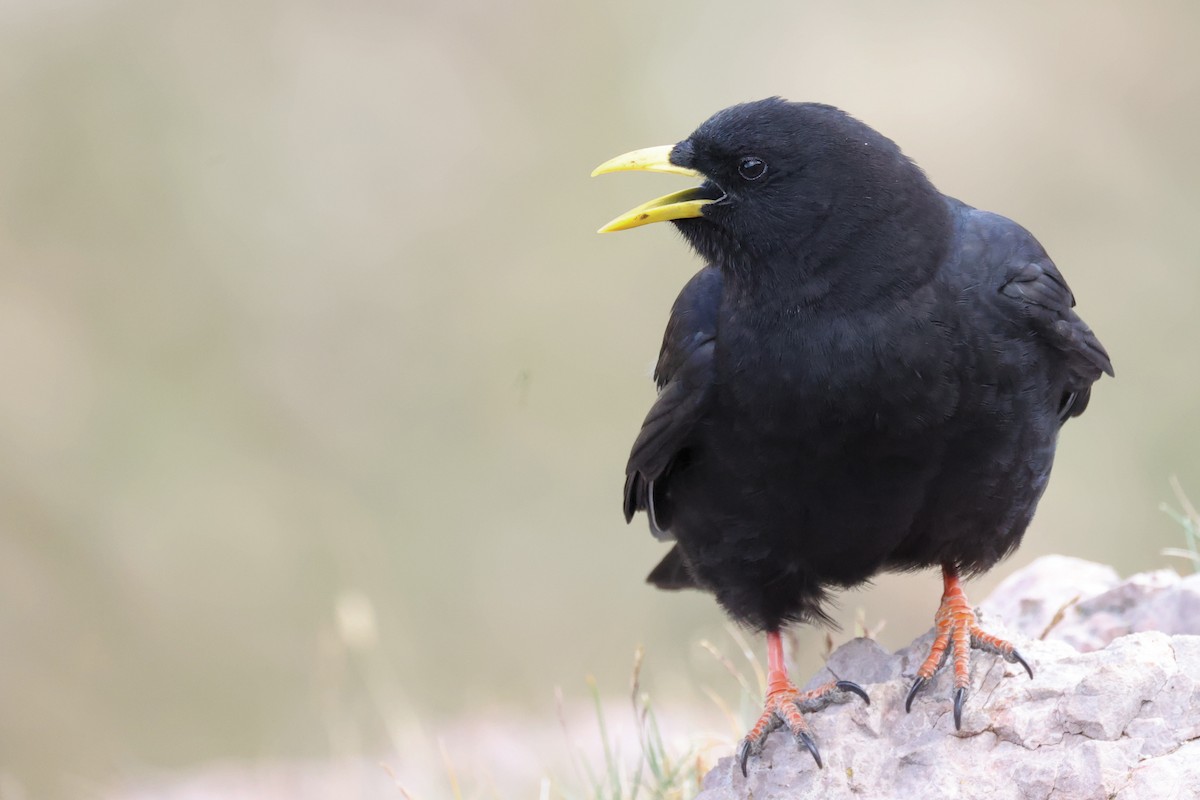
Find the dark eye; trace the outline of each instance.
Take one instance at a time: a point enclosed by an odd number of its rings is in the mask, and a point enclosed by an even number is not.
[[[766,163],[759,158],[750,156],[741,159],[738,167],[738,171],[741,177],[748,181],[756,180],[761,177],[766,173],[767,167]]]

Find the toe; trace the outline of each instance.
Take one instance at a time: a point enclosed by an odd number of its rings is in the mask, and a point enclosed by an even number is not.
[[[1033,679],[1033,671],[1028,663],[1015,648],[1013,648],[1008,658],[1009,662],[1018,663],[1026,670],[1030,679]]]
[[[926,678],[918,676],[914,681],[906,697],[905,704],[906,713],[910,713],[913,700],[918,693],[928,680]]]
[[[961,730],[961,722],[963,705],[967,691],[965,687],[959,687],[955,690],[953,706],[955,727],[957,732]]]
[[[819,769],[823,769],[823,763],[819,751],[815,742],[807,732],[803,731],[795,731],[794,737],[798,745],[805,746],[814,759]]]
[[[737,757],[744,778],[748,776],[747,764],[751,753],[752,745],[749,739],[744,739],[739,748]]]
[[[862,698],[867,705],[870,706],[870,698],[866,691],[858,684],[851,681],[838,680],[835,685],[838,690],[855,694]]]

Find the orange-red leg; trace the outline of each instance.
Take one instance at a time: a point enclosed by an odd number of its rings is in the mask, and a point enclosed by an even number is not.
[[[832,703],[846,702],[851,694],[859,695],[870,705],[869,696],[859,685],[849,681],[834,681],[807,692],[800,692],[789,679],[784,662],[782,639],[778,631],[769,631],[767,635],[768,649],[768,684],[763,713],[739,747],[738,757],[743,775],[747,776],[747,763],[750,756],[760,754],[770,733],[786,724],[796,743],[807,748],[820,769],[823,765],[817,746],[810,733],[802,712],[815,712]]]
[[[954,718],[956,730],[961,730],[962,707],[970,681],[969,666],[971,648],[979,649],[998,654],[1010,663],[1020,663],[1032,678],[1032,669],[1011,643],[985,632],[979,627],[976,615],[962,590],[956,569],[949,565],[943,565],[944,592],[935,619],[936,636],[928,656],[916,673],[916,678],[908,694],[905,704],[906,712],[910,711],[913,699],[924,684],[930,680],[943,665],[949,655],[953,654],[954,684]]]

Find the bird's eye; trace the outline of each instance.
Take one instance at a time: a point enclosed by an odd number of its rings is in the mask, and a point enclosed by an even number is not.
[[[764,175],[767,169],[766,163],[760,158],[749,156],[741,159],[738,168],[738,172],[743,179],[750,181],[756,180]]]

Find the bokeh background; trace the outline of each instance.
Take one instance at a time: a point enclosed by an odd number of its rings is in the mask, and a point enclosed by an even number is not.
[[[697,708],[711,663],[695,642],[726,636],[717,606],[700,595],[658,595],[641,582],[662,551],[640,523],[626,528],[619,511],[624,457],[654,393],[648,375],[671,301],[698,264],[667,225],[599,238],[593,230],[631,205],[685,185],[677,177],[630,175],[589,181],[590,168],[620,151],[679,140],[717,108],[770,94],[839,104],[898,141],[945,192],[1016,219],[1036,233],[1071,281],[1083,313],[1111,351],[1119,379],[1099,384],[1087,415],[1066,427],[1054,480],[1022,551],[970,590],[977,599],[1014,567],[1052,551],[1113,563],[1123,574],[1173,563],[1159,551],[1182,543],[1180,528],[1159,511],[1171,474],[1200,495],[1198,334],[1200,181],[1200,10],[1193,2],[925,3],[514,2],[2,0],[0,29],[0,798],[121,795],[224,766],[310,764],[348,756],[387,761],[412,791],[438,797],[439,745],[464,773],[493,774],[496,796],[531,796],[562,756],[554,687],[568,706],[588,703],[587,674],[607,697],[625,694],[634,647],[648,646],[646,677],[663,710]],[[941,588],[933,574],[887,578],[841,599],[842,639],[860,616],[898,647],[927,628]],[[823,633],[801,631],[797,659],[804,675],[817,668]]]

